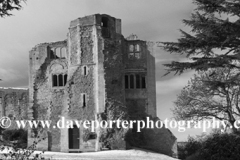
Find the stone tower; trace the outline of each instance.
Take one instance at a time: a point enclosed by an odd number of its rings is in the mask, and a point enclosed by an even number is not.
[[[106,104],[116,102],[127,106],[131,119],[142,119],[147,116],[156,117],[155,59],[153,55],[153,46],[145,41],[139,40],[134,35],[126,39],[121,35],[121,20],[104,14],[96,14],[71,21],[67,38],[67,40],[50,43],[43,43],[36,46],[30,51],[29,62],[29,110],[28,115],[30,119],[43,120],[51,120],[52,124],[56,124],[60,117],[64,117],[68,120],[96,120],[98,114],[105,112]],[[47,139],[39,144],[38,148],[47,150],[67,152],[87,151],[100,150],[99,136],[99,132],[92,133],[88,138],[84,137],[84,129],[75,127],[70,129],[66,128],[53,128],[45,129],[45,134]],[[29,133],[29,144],[33,141]]]

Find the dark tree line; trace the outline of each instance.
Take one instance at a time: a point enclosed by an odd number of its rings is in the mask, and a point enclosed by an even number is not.
[[[239,100],[240,94],[240,42],[240,0],[192,0],[196,4],[196,8],[189,19],[184,19],[183,23],[191,28],[190,32],[186,32],[180,29],[181,37],[175,42],[161,42],[163,49],[170,53],[175,53],[186,56],[191,61],[183,62],[173,61],[170,63],[164,65],[167,69],[166,75],[170,73],[181,74],[188,70],[193,70],[198,72],[189,82],[189,85],[184,88],[175,103],[174,113],[176,118],[185,119],[195,119],[195,120],[215,117],[222,120],[226,120],[233,125],[236,120],[240,118],[240,98]],[[234,132],[238,130],[233,127]]]

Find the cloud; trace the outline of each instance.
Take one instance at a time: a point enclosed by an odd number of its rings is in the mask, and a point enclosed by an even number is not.
[[[187,83],[193,75],[195,72],[196,71],[192,71],[185,73],[179,76],[174,76],[173,78],[164,80],[162,81],[157,81],[156,84],[156,90],[157,94],[163,95],[173,93],[171,94],[176,94],[176,91],[178,91],[182,89],[183,87],[187,85]]]
[[[4,81],[12,81],[24,78],[25,76],[20,74],[17,70],[9,69],[1,69],[0,67],[0,78]]]

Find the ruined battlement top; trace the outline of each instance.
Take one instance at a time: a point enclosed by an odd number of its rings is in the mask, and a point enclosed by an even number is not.
[[[75,27],[79,25],[81,26],[96,25],[100,25],[100,27],[103,19],[105,19],[103,18],[108,19],[112,21],[121,21],[121,20],[110,16],[106,14],[93,14],[95,15],[90,15],[83,17],[78,18],[70,22],[70,28]]]
[[[0,87],[0,90],[20,90],[27,91],[28,89],[29,88],[25,88],[11,87]]]
[[[0,99],[4,94],[15,93],[13,92],[18,93],[22,94],[23,93],[28,94],[28,88],[24,88],[10,87],[0,87]]]
[[[38,44],[31,49],[30,53],[31,55],[31,51],[35,51],[38,47],[42,46],[46,46],[44,47],[48,46],[52,47],[53,46],[67,46],[67,40],[63,40],[63,41],[47,42],[46,42]]]

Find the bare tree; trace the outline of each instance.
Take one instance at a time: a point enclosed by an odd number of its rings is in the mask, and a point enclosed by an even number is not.
[[[193,78],[189,81],[187,86],[183,88],[181,92],[178,96],[175,102],[175,107],[173,110],[174,115],[176,119],[189,120],[194,120],[196,121],[206,119],[211,119],[214,117],[220,120],[225,120],[229,122],[233,127],[233,131],[237,133],[237,128],[234,128],[234,123],[240,116],[240,108],[239,104],[240,100],[240,74],[238,69],[221,68],[216,68],[218,69],[214,69],[207,71],[202,71],[195,74]]]

